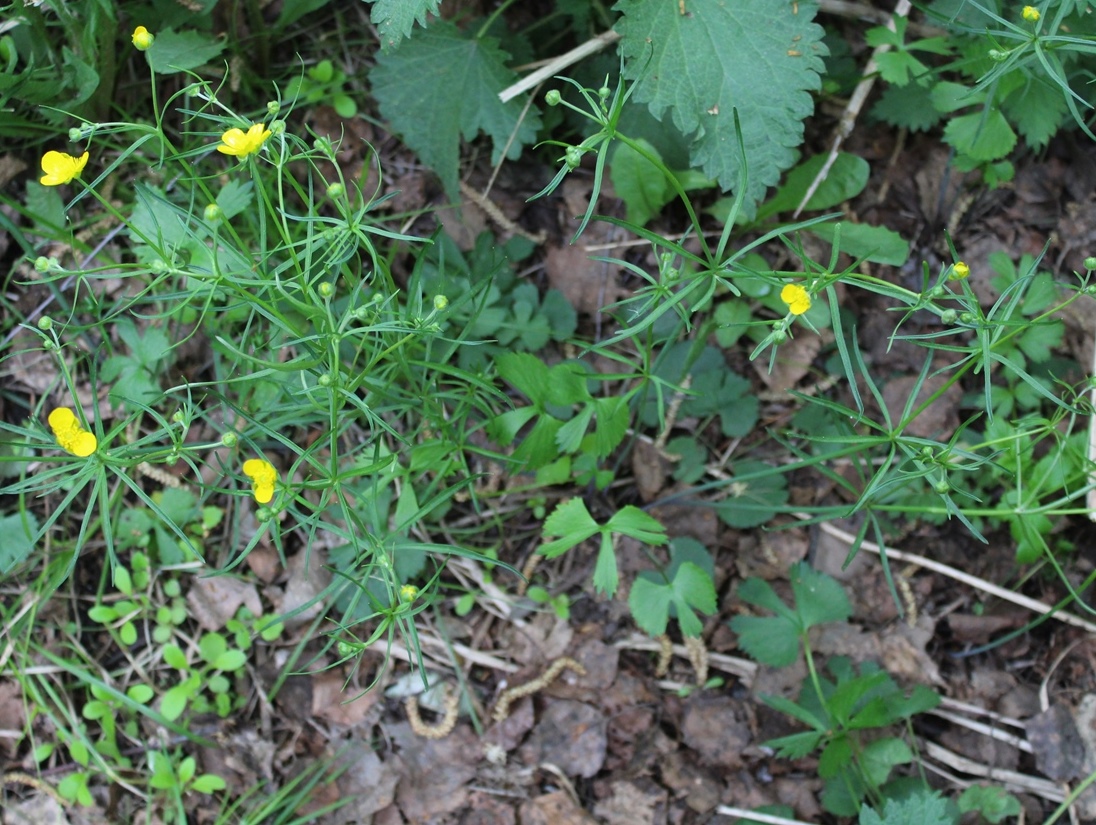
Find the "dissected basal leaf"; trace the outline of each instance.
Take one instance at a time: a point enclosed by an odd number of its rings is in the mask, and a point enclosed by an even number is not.
[[[382,50],[387,51],[392,48],[401,40],[410,36],[413,26],[416,22],[421,26],[426,26],[427,14],[436,14],[441,0],[372,0],[371,21],[377,28],[381,38]]]
[[[517,159],[522,147],[533,141],[540,126],[539,114],[533,106],[523,115],[525,103],[521,97],[502,104],[497,94],[516,79],[516,74],[506,66],[507,54],[499,48],[494,37],[470,38],[449,21],[436,21],[427,29],[416,32],[397,52],[380,56],[371,76],[373,92],[380,105],[380,111],[418,156],[438,173],[450,197],[457,198],[460,136],[471,141],[481,130],[491,137],[494,149],[491,162],[497,162],[513,133],[507,156]]]
[[[749,218],[768,187],[777,183],[781,172],[792,164],[803,133],[802,120],[814,111],[810,91],[820,89],[826,49],[821,40],[824,30],[813,22],[817,3],[764,0],[687,0],[684,4],[662,0],[621,0],[613,7],[624,14],[618,26],[627,77],[636,81],[635,100],[647,103],[653,115],[662,120],[668,113],[679,130],[692,136],[691,161],[725,189],[740,189],[742,167],[733,111],[738,110],[748,171],[744,208]]]

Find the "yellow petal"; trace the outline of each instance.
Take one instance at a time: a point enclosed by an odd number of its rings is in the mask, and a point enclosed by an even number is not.
[[[97,448],[97,439],[94,434],[86,431],[81,431],[66,449],[73,454],[79,457],[85,457],[89,456],[95,452]]]
[[[76,417],[72,409],[65,407],[53,409],[48,417],[48,423],[55,434],[59,431],[64,431],[70,428],[76,421]]]
[[[242,130],[233,127],[222,134],[222,144],[217,147],[218,151],[227,154],[236,155],[240,155],[240,146],[246,138]]]

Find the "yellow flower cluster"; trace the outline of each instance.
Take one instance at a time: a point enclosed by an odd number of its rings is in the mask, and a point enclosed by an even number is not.
[[[48,417],[48,422],[59,446],[67,452],[78,457],[88,457],[96,451],[98,445],[96,436],[83,428],[72,409],[65,407],[53,409]]]
[[[1024,20],[1034,23],[1040,19],[1041,15],[1038,9],[1030,5],[1028,6],[1024,6],[1022,10],[1022,16]]]
[[[243,473],[251,479],[254,498],[260,504],[266,504],[272,500],[277,477],[277,473],[273,465],[264,459],[249,459],[243,463]]]
[[[42,157],[41,166],[45,174],[40,180],[41,184],[48,186],[55,186],[68,183],[80,175],[88,161],[89,153],[85,152],[78,158],[62,152],[54,151],[49,151]]]
[[[798,316],[803,314],[809,310],[811,306],[811,297],[807,290],[802,286],[795,284],[787,284],[783,288],[780,294],[781,300],[788,305],[791,314]]]
[[[216,148],[222,153],[236,156],[242,159],[258,151],[272,132],[261,123],[252,125],[246,133],[238,128],[232,128],[222,134],[222,143]]]

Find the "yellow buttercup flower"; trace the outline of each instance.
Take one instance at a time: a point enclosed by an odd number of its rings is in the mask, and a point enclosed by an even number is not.
[[[49,151],[42,157],[41,166],[45,174],[40,180],[41,184],[48,186],[55,186],[68,183],[80,175],[87,163],[90,154],[86,151],[78,158],[62,152],[54,151]]]
[[[65,407],[53,409],[48,417],[48,422],[60,447],[69,453],[78,457],[88,457],[97,450],[97,439],[95,435],[83,428],[72,409]]]
[[[132,35],[132,43],[139,51],[146,51],[154,42],[154,35],[148,31],[146,27],[142,26],[137,26]]]
[[[249,459],[243,463],[243,473],[252,480],[253,495],[258,504],[266,504],[273,498],[274,488],[277,478],[277,473],[272,464],[263,459]]]
[[[808,291],[802,286],[795,284],[787,284],[783,288],[780,294],[781,300],[787,304],[791,313],[796,316],[801,315],[809,310],[812,302]]]
[[[1024,20],[1031,22],[1037,22],[1040,18],[1040,13],[1038,9],[1032,6],[1024,6],[1022,12],[1022,16]]]
[[[242,159],[258,151],[267,138],[271,135],[271,131],[265,128],[261,122],[251,126],[246,133],[238,128],[232,128],[222,134],[222,144],[217,147],[218,151],[227,154],[236,156]]]
[[[959,261],[954,264],[951,272],[948,277],[949,280],[961,280],[967,278],[970,273],[970,268],[964,261]]]

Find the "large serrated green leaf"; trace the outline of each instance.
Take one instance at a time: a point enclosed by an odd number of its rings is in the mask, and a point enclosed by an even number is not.
[[[401,40],[410,36],[413,27],[416,22],[421,26],[426,26],[427,14],[437,14],[441,0],[372,0],[371,21],[377,28],[381,38],[382,50],[387,51],[393,48]]]
[[[469,38],[448,21],[436,21],[427,29],[418,31],[396,52],[380,56],[371,76],[373,90],[382,114],[424,162],[436,171],[450,197],[458,196],[458,167],[460,138],[473,139],[481,130],[491,137],[493,144],[492,162],[497,163],[509,141],[508,158],[517,159],[522,147],[534,141],[540,125],[539,112],[532,106],[523,118],[524,101],[521,97],[502,104],[497,94],[516,79],[516,74],[505,65],[509,56],[498,47],[496,38]]]
[[[208,35],[195,31],[176,32],[169,28],[156,32],[154,45],[146,52],[151,67],[159,74],[170,74],[192,70],[212,60],[224,50],[224,42],[212,38]]]
[[[620,0],[614,8],[624,15],[618,26],[627,77],[636,81],[635,100],[647,103],[652,114],[661,120],[669,111],[676,127],[693,138],[690,161],[726,189],[740,190],[741,162],[733,110],[738,109],[748,169],[748,185],[743,206],[746,217],[751,217],[766,188],[777,183],[781,172],[793,164],[803,133],[802,120],[814,111],[810,90],[820,89],[826,47],[821,43],[823,29],[812,22],[818,6],[808,0],[796,3],[767,0],[686,0],[684,15],[680,4],[663,0]]]

